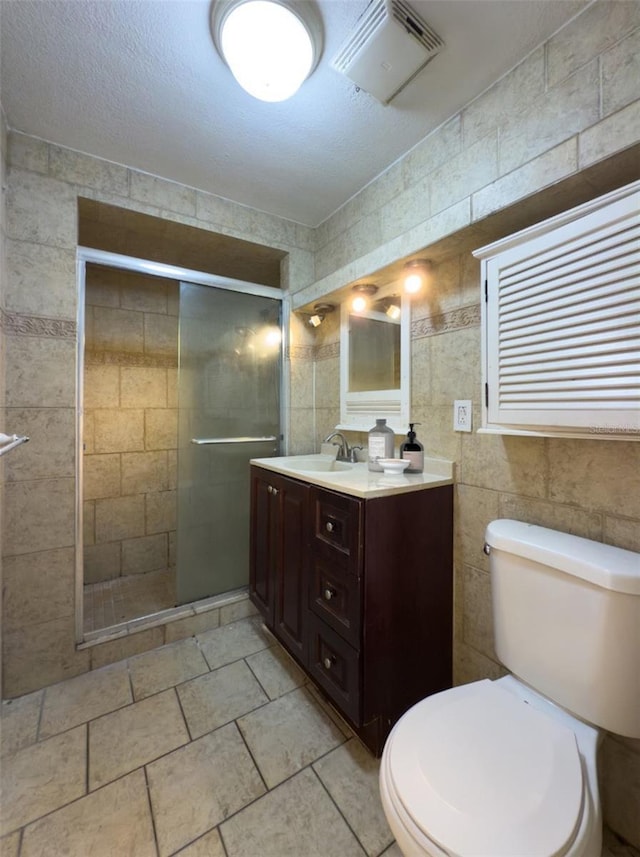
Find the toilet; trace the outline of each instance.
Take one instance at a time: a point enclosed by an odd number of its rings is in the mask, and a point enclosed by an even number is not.
[[[485,679],[437,693],[415,704],[397,722],[385,743],[380,770],[380,790],[385,816],[404,856],[413,857],[601,857],[602,821],[597,775],[597,753],[603,730],[640,739],[640,554],[519,521],[499,519],[487,526],[485,551],[489,554],[496,654],[511,674],[496,680]]]

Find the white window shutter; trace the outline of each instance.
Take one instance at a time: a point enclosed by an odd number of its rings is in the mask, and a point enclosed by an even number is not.
[[[640,439],[640,182],[635,184],[476,252],[482,258],[487,297],[483,314],[485,405],[483,422],[486,430],[579,436]]]

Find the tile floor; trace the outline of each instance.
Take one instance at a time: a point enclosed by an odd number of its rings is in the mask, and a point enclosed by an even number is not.
[[[323,702],[256,617],[250,617],[148,652],[2,704],[2,800],[0,806],[0,854],[5,857],[305,857],[402,857],[385,821],[378,795],[378,763]],[[640,857],[607,832],[603,857]]]
[[[162,611],[174,607],[176,603],[175,580],[175,569],[131,575],[83,586],[83,611],[84,632],[88,633]]]

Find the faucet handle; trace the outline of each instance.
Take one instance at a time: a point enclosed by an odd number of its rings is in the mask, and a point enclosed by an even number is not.
[[[349,457],[350,462],[354,463],[358,463],[357,449],[362,451],[363,447],[358,445],[353,445],[350,450]]]

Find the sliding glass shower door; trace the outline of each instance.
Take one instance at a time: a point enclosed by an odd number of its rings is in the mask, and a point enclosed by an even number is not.
[[[281,327],[281,300],[187,283],[180,284],[177,574],[177,598],[179,605],[236,589],[248,584],[249,564],[249,459],[277,454],[280,438]]]

